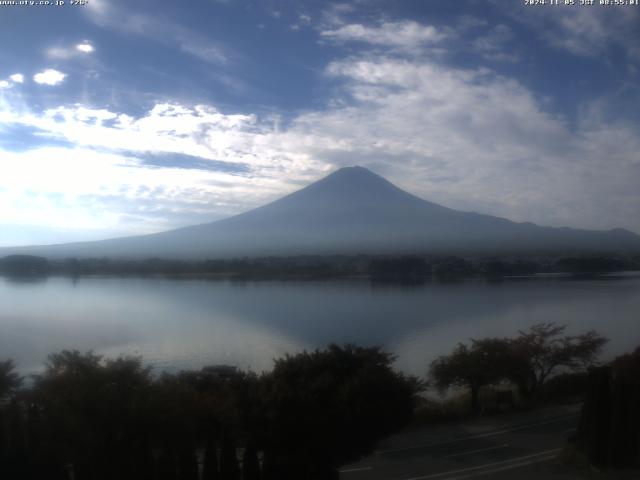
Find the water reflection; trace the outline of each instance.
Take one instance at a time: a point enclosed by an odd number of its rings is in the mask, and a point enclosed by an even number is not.
[[[629,349],[640,342],[640,325],[636,314],[640,311],[640,277],[632,276],[614,281],[608,278],[570,279],[508,279],[498,282],[471,280],[453,283],[430,282],[405,284],[372,282],[366,280],[292,281],[219,281],[116,278],[53,278],[37,283],[24,283],[0,278],[0,358],[11,357],[24,369],[38,368],[49,353],[65,348],[90,349],[109,355],[140,354],[159,369],[175,369],[222,363],[258,370],[270,368],[273,359],[286,353],[323,346],[331,342],[355,342],[362,345],[382,345],[398,354],[398,366],[409,373],[423,374],[432,358],[451,349],[457,343],[471,337],[513,335],[520,329],[541,321],[555,321],[568,324],[572,333],[594,328],[613,339],[608,348],[609,354]]]

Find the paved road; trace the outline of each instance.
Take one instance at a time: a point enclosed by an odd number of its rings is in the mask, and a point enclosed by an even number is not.
[[[408,432],[395,436],[386,441],[375,454],[356,464],[343,467],[340,476],[342,480],[446,480],[474,478],[523,480],[543,478],[547,480],[580,478],[572,472],[558,464],[555,458],[565,444],[568,436],[576,429],[579,406],[569,406],[526,414],[504,415],[488,419],[481,419],[463,424],[449,425]]]

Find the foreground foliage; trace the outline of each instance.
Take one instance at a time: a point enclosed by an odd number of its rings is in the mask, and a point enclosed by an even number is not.
[[[440,356],[430,364],[430,376],[435,386],[442,391],[453,386],[469,388],[471,395],[471,409],[475,411],[479,409],[479,392],[482,387],[508,381],[515,385],[523,398],[532,399],[553,375],[561,371],[580,371],[594,365],[601,350],[608,340],[593,330],[577,336],[563,335],[567,327],[551,323],[541,323],[531,327],[514,338],[494,338],[472,339],[470,345],[460,344],[448,355]]]
[[[588,392],[581,416],[578,432],[574,440],[580,450],[584,452],[591,463],[599,467],[640,467],[640,346],[632,353],[620,356],[610,365],[590,370]]]
[[[337,467],[371,452],[377,441],[404,425],[411,417],[420,383],[391,369],[393,357],[379,349],[331,345],[327,350],[305,352],[278,360],[272,372],[260,375],[242,372],[230,367],[211,367],[154,378],[139,358],[104,359],[91,353],[65,351],[50,356],[44,373],[36,377],[30,389],[18,390],[19,379],[9,361],[0,365],[0,478],[15,479],[87,480],[136,479],[162,480],[319,479],[337,478]]]
[[[266,396],[269,400],[269,420],[272,426],[267,433],[271,450],[266,451],[282,466],[287,465],[287,470],[274,469],[271,479],[301,478],[300,472],[308,471],[309,478],[328,478],[333,474],[322,471],[329,466],[341,465],[353,461],[371,452],[380,437],[389,435],[409,421],[413,412],[415,394],[419,388],[418,382],[391,370],[392,356],[377,349],[366,349],[349,346],[343,349],[332,345],[328,350],[303,353],[278,360],[266,386]],[[294,469],[288,471],[292,459]]]

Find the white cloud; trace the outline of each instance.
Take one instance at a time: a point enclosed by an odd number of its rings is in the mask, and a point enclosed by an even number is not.
[[[580,9],[575,12],[564,9],[557,14],[554,19],[545,16],[536,21],[543,21],[548,24],[549,32],[542,34],[546,40],[557,48],[563,48],[576,55],[593,56],[601,54],[618,33],[609,28],[608,22],[618,23],[611,15],[604,12],[596,12],[591,9]],[[616,11],[615,16],[621,16]]]
[[[216,203],[242,202],[242,196],[256,183],[247,178],[233,178],[227,174],[173,168],[157,169],[142,168],[140,161],[132,157],[81,148],[55,148],[45,147],[18,153],[4,152],[2,163],[3,175],[0,181],[0,222],[4,224],[43,225],[59,228],[78,228],[143,233],[175,227],[176,215],[198,220],[223,215]]]
[[[1,163],[3,174],[0,180],[0,222],[4,225],[29,225],[62,229],[77,229],[103,231],[113,235],[145,234],[182,226],[206,222],[237,213],[279,196],[293,189],[284,182],[265,175],[234,175],[224,172],[184,169],[175,167],[149,168],[135,156],[97,151],[89,148],[56,148],[46,147],[20,152],[3,152]],[[98,233],[94,237],[105,236]]]
[[[52,86],[58,85],[63,82],[67,75],[57,70],[53,69],[47,69],[34,75],[33,79],[36,83],[41,84]]]
[[[175,46],[180,50],[208,63],[220,65],[229,62],[229,54],[227,49],[218,42],[208,37],[183,26],[175,22],[170,22],[153,15],[132,12],[130,6],[122,8],[102,0],[94,1],[88,4],[89,8],[83,9],[90,19],[97,25],[142,36],[163,44]]]
[[[519,83],[485,69],[458,69],[423,61],[363,57],[331,63],[326,73],[345,80],[351,100],[339,102],[325,110],[305,113],[290,121],[286,128],[276,128],[271,119],[245,114],[226,114],[208,105],[158,104],[139,118],[106,109],[90,109],[80,105],[59,107],[40,114],[26,114],[0,110],[0,124],[19,124],[48,132],[54,138],[66,140],[76,147],[22,152],[3,156],[10,172],[0,180],[0,192],[4,191],[5,217],[32,203],[34,213],[41,207],[24,192],[46,192],[68,198],[63,208],[78,208],[76,220],[92,212],[111,231],[116,228],[153,231],[210,220],[258,206],[342,166],[356,164],[372,168],[415,194],[451,207],[494,214],[520,221],[533,221],[541,224],[599,228],[625,227],[640,230],[635,210],[640,201],[637,153],[640,140],[631,126],[618,121],[606,126],[587,111],[583,122],[574,131],[563,119],[544,109],[532,93]],[[180,154],[247,169],[244,174],[183,169],[178,166],[150,169],[143,160],[147,155]]]
[[[465,31],[472,30],[487,26],[488,24],[487,20],[470,15],[463,15],[458,19],[456,27],[459,30]]]
[[[216,64],[222,64],[227,62],[227,57],[223,49],[217,45],[205,41],[195,36],[183,32],[177,35],[181,50],[194,56],[206,62]]]
[[[92,1],[87,3],[87,4],[83,10],[86,10],[93,19],[97,21],[100,21],[102,17],[108,16],[110,7],[108,1],[104,0],[92,0]]]
[[[113,233],[121,229],[121,234],[157,231],[192,223],[200,223],[243,211],[283,195],[315,177],[322,166],[303,155],[280,148],[271,121],[260,123],[254,115],[226,115],[211,106],[199,105],[158,104],[148,112],[137,118],[104,109],[91,109],[80,106],[62,107],[35,114],[0,109],[0,124],[17,125],[44,132],[52,138],[69,142],[73,147],[44,147],[17,153],[11,152],[2,155],[3,175],[0,180],[0,223],[15,224],[22,222],[66,228],[76,225],[82,228],[104,228]],[[180,154],[215,162],[209,170],[179,168]],[[150,167],[144,160],[164,155],[176,155],[165,168]],[[248,170],[240,175],[234,170],[238,164]],[[64,213],[66,208],[71,213],[67,218]]]
[[[17,83],[23,83],[24,81],[24,77],[22,74],[18,73],[17,73],[9,76],[9,78],[12,82]]]
[[[342,25],[335,29],[321,31],[321,37],[336,42],[360,42],[372,45],[391,47],[408,50],[412,50],[427,45],[431,45],[442,41],[447,37],[445,33],[433,26],[420,24],[414,21],[401,21],[397,22],[383,22],[376,26],[367,26],[360,24],[350,24]]]
[[[86,42],[81,43],[76,45],[76,50],[77,50],[83,53],[91,53],[95,50],[94,49],[93,45],[87,42]]]
[[[328,28],[336,28],[336,27],[347,23],[346,17],[357,9],[353,4],[343,3],[329,3],[327,7],[322,11],[321,15],[322,23]]]
[[[158,104],[143,117],[135,118],[105,110],[89,109],[81,106],[57,108],[45,111],[42,116],[27,120],[36,126],[78,145],[123,150],[134,152],[149,152],[182,153],[207,159],[236,162],[245,160],[238,157],[236,150],[245,148],[260,131],[254,129],[256,118],[251,115],[224,115],[214,108],[202,105],[188,107],[175,104]],[[247,159],[253,164],[261,159]]]
[[[623,119],[604,122],[598,117],[605,108],[586,108],[577,126],[548,110],[542,101],[521,83],[485,68],[473,69],[454,68],[426,58],[390,56],[378,50],[330,63],[325,74],[341,79],[339,90],[325,109],[306,112],[276,128],[273,119],[246,113],[224,113],[213,106],[158,103],[146,113],[134,117],[113,109],[68,105],[32,113],[12,109],[0,100],[0,124],[33,128],[74,147],[46,147],[20,152],[3,152],[0,185],[0,223],[17,223],[22,213],[35,224],[78,225],[140,233],[207,221],[255,207],[289,192],[341,166],[359,164],[379,172],[415,194],[448,206],[543,224],[598,228],[626,227],[640,231],[637,208],[640,203],[640,165],[637,154],[640,149],[640,136]],[[392,53],[438,42],[439,30],[378,25],[358,29],[333,28],[335,41],[356,37]],[[184,155],[211,162],[216,169],[188,170],[177,165],[151,169],[144,159],[163,155]],[[500,41],[480,40],[475,47],[486,54],[500,52]],[[372,31],[382,34],[374,41]],[[400,32],[397,40],[390,32]]]
[[[49,47],[45,52],[48,58],[55,60],[67,60],[74,57],[78,53],[75,49],[67,47],[57,46]]]
[[[323,112],[311,112],[297,118],[283,135],[298,152],[336,166],[358,163],[371,167],[421,196],[455,208],[489,213],[521,221],[532,221],[546,225],[604,228],[620,226],[640,231],[636,210],[640,202],[640,193],[636,186],[640,181],[636,151],[640,148],[640,140],[633,127],[621,120],[609,124],[593,121],[573,129],[561,118],[543,108],[534,95],[519,83],[485,69],[463,70],[430,63],[384,58],[375,59],[361,58],[332,63],[328,73],[346,80],[353,100]]]
[[[311,21],[311,16],[306,14],[300,14],[298,17],[298,21],[290,25],[290,28],[295,31],[297,31],[306,26],[310,25]]]
[[[47,49],[45,53],[50,58],[56,60],[68,60],[81,55],[86,55],[91,53],[95,50],[92,44],[86,41],[75,45],[65,46],[54,46]]]
[[[5,80],[0,80],[0,89],[4,89],[12,87],[11,86],[10,82],[9,82]]]
[[[500,0],[491,0],[494,4],[504,12],[508,14],[515,20],[533,29],[546,44],[552,48],[564,50],[574,55],[588,57],[599,57],[609,53],[612,46],[626,52],[628,60],[637,64],[640,60],[640,53],[635,42],[629,39],[637,38],[638,26],[640,22],[640,11],[636,8],[625,8],[624,12],[617,8],[577,8],[560,5],[556,8],[529,8],[524,15],[521,5],[515,5],[506,6]]]
[[[471,45],[473,50],[484,58],[491,61],[506,62],[515,62],[519,60],[518,56],[510,50],[514,34],[508,26],[500,24],[494,27],[488,32],[474,40]]]

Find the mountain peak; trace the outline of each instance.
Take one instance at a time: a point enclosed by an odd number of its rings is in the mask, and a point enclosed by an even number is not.
[[[328,175],[325,179],[330,178],[348,178],[352,179],[359,178],[375,178],[384,179],[370,170],[362,166],[354,165],[355,166],[342,167]]]
[[[345,225],[351,224],[355,221],[362,223],[366,213],[374,224],[384,223],[381,218],[396,218],[416,209],[447,210],[443,207],[437,206],[410,194],[397,187],[387,180],[366,168],[359,166],[351,166],[338,169],[304,188],[266,205],[223,221],[233,223],[252,221],[259,216],[261,222],[290,225],[296,219],[310,231],[307,224],[315,222],[314,227],[321,224],[329,232],[336,224]]]
[[[325,177],[310,185],[305,190],[322,190],[324,191],[331,190],[336,192],[341,191],[348,191],[352,194],[356,192],[374,194],[384,191],[392,191],[399,192],[401,190],[387,180],[368,169],[360,166],[351,166],[338,169]]]
[[[364,167],[357,165],[351,165],[353,166],[342,167],[332,173],[335,174],[349,174],[355,172],[355,173],[359,173],[366,174],[366,173],[376,175],[368,169]]]

